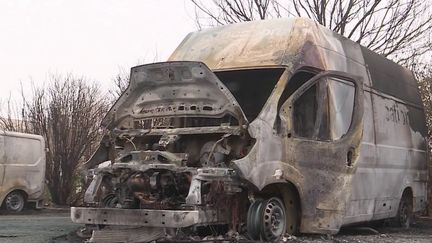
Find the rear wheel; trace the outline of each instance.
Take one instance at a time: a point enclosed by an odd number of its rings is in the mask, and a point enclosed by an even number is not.
[[[16,191],[9,193],[6,197],[4,201],[5,207],[7,211],[14,212],[20,212],[24,209],[25,203],[25,197],[23,194],[23,193]]]
[[[398,210],[395,220],[396,224],[401,227],[409,228],[412,219],[413,213],[412,199],[408,194],[404,194],[401,199]]]

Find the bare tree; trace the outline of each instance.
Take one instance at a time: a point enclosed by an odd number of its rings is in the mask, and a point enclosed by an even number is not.
[[[206,25],[220,25],[254,20],[295,16],[309,18],[350,39],[367,47],[372,50],[401,64],[406,64],[410,58],[423,55],[431,50],[431,38],[432,22],[431,5],[430,1],[406,0],[215,0],[209,1],[191,0],[196,8],[196,18],[199,29]]]
[[[112,102],[114,103],[128,87],[129,85],[130,78],[130,74],[129,69],[125,69],[124,67],[119,67],[119,71],[116,76],[112,79],[113,83],[113,87],[109,91],[112,96],[113,100]],[[138,59],[135,64],[136,66],[141,65],[145,63],[151,63],[160,62],[161,60],[157,48],[155,48],[155,49],[151,55],[153,55],[150,59],[150,55],[144,55],[143,59]]]
[[[45,138],[48,151],[46,155],[47,162],[46,169],[46,173],[47,185],[52,197],[52,201],[57,204],[66,204],[72,192],[76,170],[79,164],[85,160],[85,155],[90,155],[92,149],[100,136],[99,129],[100,122],[107,110],[107,100],[102,96],[98,86],[87,84],[83,78],[77,78],[71,75],[65,77],[57,76],[53,76],[47,88],[33,88],[33,97],[25,101],[23,117],[29,124],[33,133],[40,134]]]
[[[3,116],[0,116],[0,130],[19,132],[29,132],[30,129],[28,125],[29,125],[25,119],[23,119],[23,113],[24,111],[22,106],[17,104],[12,100],[12,96],[8,96],[10,97],[4,103],[0,101],[0,114],[4,113],[3,114]],[[6,107],[5,111],[1,108]]]
[[[129,73],[124,70],[126,69],[120,69],[119,73],[113,78],[114,88],[109,92],[112,94],[114,101],[126,90],[129,84]]]
[[[429,134],[428,134],[430,139],[432,136],[432,66],[424,64],[416,64],[411,67],[418,81],[419,88],[420,94],[422,99],[425,112],[426,124],[428,128]]]
[[[428,128],[429,146],[429,152],[431,152],[432,144],[432,84],[432,67],[431,63],[417,63],[411,67],[415,74],[418,81],[419,87],[420,92],[424,107],[425,112],[426,124]],[[432,202],[432,184],[429,182],[428,187],[429,202]],[[429,216],[432,211],[432,204],[429,204],[428,210]],[[429,177],[432,177],[432,169],[429,169]],[[429,168],[432,168],[432,161],[429,161]]]

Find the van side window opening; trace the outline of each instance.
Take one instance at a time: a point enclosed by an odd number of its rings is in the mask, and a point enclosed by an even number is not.
[[[355,88],[353,84],[349,82],[334,78],[329,78],[327,82],[328,100],[329,110],[330,132],[330,139],[335,140],[339,139],[348,132],[350,125],[351,125],[354,105]]]
[[[4,164],[33,164],[37,162],[41,157],[40,152],[40,141],[33,139],[29,139],[13,137],[4,137],[4,151],[7,151],[6,156],[4,156]]]
[[[229,90],[239,103],[249,122],[253,121],[259,114],[274,88],[284,70],[283,68],[267,68],[265,69],[251,69],[245,70],[219,71],[215,72],[216,75],[220,80]]]
[[[281,121],[279,116],[279,112],[282,106],[292,94],[295,91],[302,85],[314,76],[315,76],[315,73],[309,72],[304,70],[300,70],[295,73],[289,80],[279,99],[277,109],[278,113],[277,118],[275,123],[275,127],[276,131],[281,131],[281,125],[282,127]]]
[[[299,97],[294,103],[294,108],[293,112],[294,118],[294,131],[298,136],[306,138],[313,138],[315,125],[317,114],[317,106],[318,108],[317,99],[317,84],[315,84]]]
[[[293,113],[294,131],[297,136],[305,138],[322,140],[326,141],[333,140],[337,140],[347,133],[350,127],[352,119],[354,104],[355,88],[353,83],[333,77],[330,77],[319,81],[301,95],[298,99],[294,101],[293,108]],[[319,102],[323,105],[321,114],[318,114],[318,106]],[[320,89],[320,85],[325,86]]]
[[[310,79],[315,76],[315,74],[310,72],[304,71],[298,71],[292,76],[287,84],[287,86],[284,90],[279,100],[278,105],[278,110],[279,112],[280,108],[285,101],[291,96],[291,94],[299,88],[306,82]]]

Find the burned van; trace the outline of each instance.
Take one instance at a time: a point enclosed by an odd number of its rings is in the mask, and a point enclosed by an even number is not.
[[[0,205],[6,210],[12,212],[21,212],[28,203],[34,203],[36,207],[40,207],[44,190],[45,176],[45,167],[46,163],[45,156],[45,143],[43,137],[38,135],[4,131],[0,130]]]
[[[130,85],[107,114],[102,125],[108,131],[96,153],[87,164],[92,181],[84,196],[87,207],[72,208],[71,217],[74,222],[98,225],[99,229],[93,231],[92,241],[149,241],[165,237],[172,239],[194,236],[219,235],[240,235],[255,240],[275,241],[285,233],[292,234],[296,232],[334,234],[343,226],[361,222],[393,218],[399,225],[409,225],[412,214],[425,208],[426,200],[427,164],[426,131],[424,113],[416,82],[411,72],[359,45],[307,19],[297,18],[260,21],[228,25],[189,34],[166,62],[139,66],[131,68]]]

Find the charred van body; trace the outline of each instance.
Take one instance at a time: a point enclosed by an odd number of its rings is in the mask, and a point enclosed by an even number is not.
[[[345,38],[338,35],[311,21],[299,18],[252,22],[225,26],[189,34],[166,62],[132,67],[129,86],[108,113],[102,124],[108,131],[95,155],[87,164],[93,179],[85,195],[86,208],[73,208],[71,216],[74,222],[101,225],[105,228],[93,232],[93,240],[102,239],[108,230],[119,239],[134,241],[149,241],[165,237],[176,237],[236,232],[255,240],[275,241],[285,233],[337,233],[342,225],[396,217],[398,224],[408,224],[412,213],[423,209],[426,204],[427,165],[426,132],[423,109],[415,80],[409,71]]]

